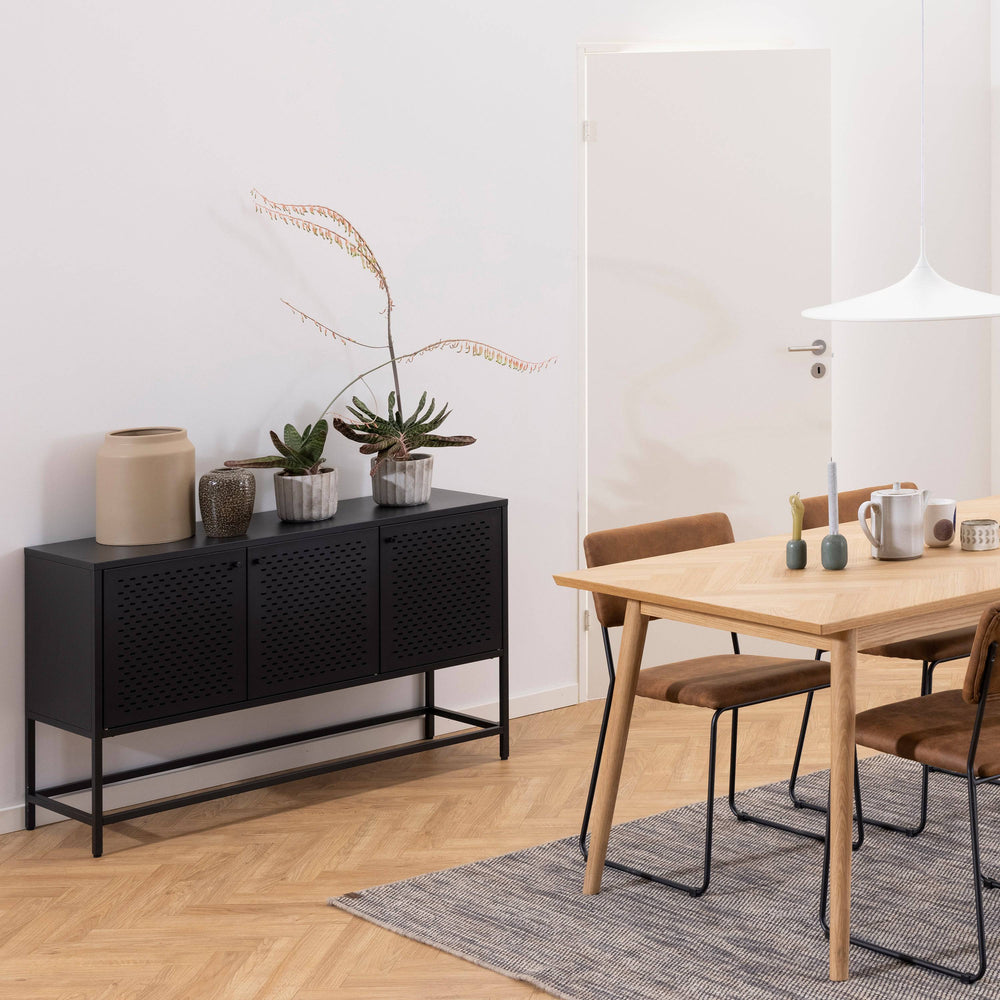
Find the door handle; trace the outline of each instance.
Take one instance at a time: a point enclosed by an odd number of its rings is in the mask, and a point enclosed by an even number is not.
[[[827,349],[827,345],[825,341],[821,339],[816,339],[810,346],[790,347],[787,348],[788,352],[810,352],[818,356],[825,353]]]

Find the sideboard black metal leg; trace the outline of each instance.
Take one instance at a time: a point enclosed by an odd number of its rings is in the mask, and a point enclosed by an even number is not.
[[[36,724],[34,719],[25,718],[25,743],[24,752],[25,774],[25,793],[24,824],[25,830],[34,830],[36,825],[36,806],[27,798],[36,792],[36,767],[35,762]]]
[[[509,731],[510,727],[509,708],[509,690],[508,661],[507,652],[500,655],[499,670],[499,719],[501,730],[499,739],[500,745],[500,759],[505,760],[509,758]]]
[[[435,672],[431,670],[424,673],[424,701],[425,705],[424,728],[424,738],[429,740],[435,737],[435,718],[434,714],[435,692]]]
[[[101,857],[103,852],[103,751],[101,735],[92,736],[92,813],[91,817],[92,829],[92,853],[95,858]]]

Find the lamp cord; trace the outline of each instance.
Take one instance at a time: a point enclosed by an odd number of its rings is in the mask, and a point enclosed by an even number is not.
[[[925,0],[921,0],[921,53],[920,76],[920,256],[921,262],[926,262],[926,232],[925,209]]]

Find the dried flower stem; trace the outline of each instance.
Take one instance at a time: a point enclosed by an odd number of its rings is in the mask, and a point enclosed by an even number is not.
[[[389,360],[373,367],[353,379],[336,394],[321,414],[320,419],[329,411],[338,398],[352,386],[378,370],[391,365],[395,392],[396,419],[402,424],[402,404],[397,362],[408,361],[435,350],[448,349],[484,358],[519,372],[530,373],[541,371],[556,361],[555,356],[539,362],[526,361],[483,342],[460,338],[441,339],[419,349],[397,357],[392,336],[391,315],[394,307],[385,273],[370,247],[355,226],[341,214],[325,206],[276,202],[255,189],[250,192],[257,212],[317,236],[342,249],[359,260],[364,268],[376,276],[380,288],[386,295],[386,317],[387,343],[383,345],[367,344],[342,335],[287,302],[282,300],[304,323],[307,319],[320,331],[342,342],[373,349],[388,348]],[[317,216],[331,222],[335,228],[314,223],[309,216]]]

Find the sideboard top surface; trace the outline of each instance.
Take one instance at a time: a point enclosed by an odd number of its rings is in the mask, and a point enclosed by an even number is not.
[[[24,551],[36,557],[46,558],[90,569],[104,569],[139,560],[153,560],[230,548],[235,549],[284,538],[301,538],[330,532],[403,523],[418,517],[433,516],[506,505],[506,499],[461,492],[435,489],[428,503],[409,507],[379,507],[370,497],[341,500],[334,518],[317,522],[281,522],[274,510],[255,514],[246,534],[229,538],[207,538],[199,521],[194,536],[170,543],[133,546],[117,546],[100,544],[92,537],[28,547]]]

